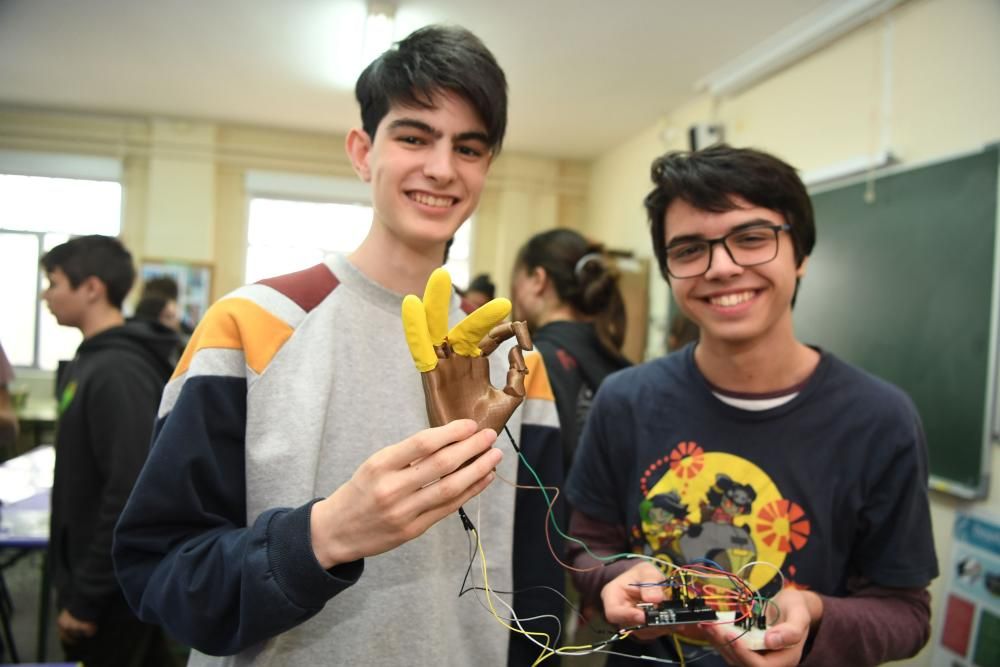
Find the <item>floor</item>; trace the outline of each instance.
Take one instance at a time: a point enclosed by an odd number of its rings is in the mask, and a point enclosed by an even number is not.
[[[39,657],[36,652],[39,605],[40,601],[40,577],[42,558],[41,552],[32,552],[4,571],[3,576],[13,603],[12,628],[15,643],[21,662],[36,661]],[[48,641],[46,645],[46,658],[50,661],[60,660],[63,656],[55,631],[54,601],[50,606]],[[10,662],[12,657],[8,647],[0,646],[0,662]]]

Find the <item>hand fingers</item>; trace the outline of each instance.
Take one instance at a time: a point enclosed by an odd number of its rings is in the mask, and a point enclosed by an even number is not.
[[[478,345],[481,351],[484,356],[488,355],[495,351],[499,344],[515,335],[519,349],[528,350],[532,350],[533,346],[529,331],[525,322],[521,321],[516,322],[502,323],[492,328],[482,339]]]
[[[807,637],[811,621],[810,611],[802,594],[790,591],[784,591],[775,599],[774,603],[781,611],[781,621],[768,629],[765,635],[765,644],[769,650],[777,650],[794,646],[804,642]]]
[[[439,450],[415,462],[401,473],[401,484],[404,489],[415,491],[451,474],[492,450],[497,437],[496,432],[491,429],[484,429],[469,437]],[[496,463],[481,471],[480,478],[495,467]]]
[[[658,585],[656,586],[642,586],[637,588],[643,602],[654,603],[658,603],[665,600],[665,595],[663,587]]]
[[[778,650],[792,646],[805,640],[806,636],[805,630],[796,621],[791,620],[778,624],[768,630],[765,635],[765,644],[769,650]]]
[[[376,466],[382,471],[407,469],[413,463],[433,454],[445,446],[467,439],[476,433],[478,427],[473,419],[461,419],[449,422],[441,426],[429,428],[419,432],[394,445],[384,448],[371,457],[366,463]]]
[[[499,298],[485,304],[466,317],[449,332],[447,338],[451,346],[456,353],[467,357],[477,357],[483,354],[478,344],[491,330],[508,316],[512,308],[510,300]]]
[[[406,510],[414,512],[417,516],[416,522],[420,525],[421,532],[447,515],[454,512],[465,503],[486,489],[496,476],[494,469],[503,457],[500,450],[493,449],[478,457],[475,461],[438,481],[417,491],[409,501],[413,508]]]
[[[448,330],[448,319],[449,309],[452,293],[452,285],[449,273],[443,268],[437,268],[431,274],[426,285],[423,300],[428,330],[432,345],[439,346],[443,344]]]
[[[643,581],[658,581],[662,579],[662,575],[655,567],[648,563],[640,563],[617,577],[607,584],[602,591],[601,595],[605,608],[605,614],[609,622],[622,627],[633,625],[640,625],[645,623],[645,613],[636,607],[637,602],[642,601],[644,588],[637,587],[631,584]]]
[[[645,613],[636,607],[633,601],[625,599],[619,596],[615,596],[604,600],[605,612],[605,616],[608,622],[617,627],[628,627],[645,624]]]
[[[522,398],[526,395],[525,384],[525,376],[528,372],[522,353],[519,347],[512,347],[508,355],[509,367],[506,384],[503,390],[504,393],[517,398]]]
[[[743,630],[729,626],[712,625],[705,627],[709,639],[718,652],[729,665],[738,665],[744,667],[784,667],[798,664],[801,658],[801,651],[795,650],[772,650],[770,645],[766,653],[759,653],[743,645],[740,641],[740,637],[744,634]],[[786,646],[774,648],[790,648]]]
[[[77,644],[81,639],[93,637],[96,633],[96,628],[93,624],[80,622],[71,622],[67,623],[61,622],[57,622],[57,629],[61,641],[67,644]]]

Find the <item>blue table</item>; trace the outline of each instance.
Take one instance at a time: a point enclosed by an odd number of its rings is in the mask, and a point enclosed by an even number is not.
[[[34,551],[43,552],[36,652],[38,662],[45,662],[50,604],[50,582],[47,555],[49,532],[50,498],[55,455],[53,446],[39,446],[20,456],[0,464],[0,631],[14,661],[19,661],[10,626],[12,604],[3,579],[3,570]]]

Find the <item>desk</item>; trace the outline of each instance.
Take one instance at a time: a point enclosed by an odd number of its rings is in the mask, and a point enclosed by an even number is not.
[[[45,660],[48,627],[50,584],[47,551],[49,536],[50,497],[54,467],[55,455],[53,446],[41,446],[0,465],[0,596],[0,627],[12,658],[17,663],[18,657],[10,626],[11,605],[2,576],[2,571],[34,550],[46,552],[42,568],[36,652],[40,662]]]

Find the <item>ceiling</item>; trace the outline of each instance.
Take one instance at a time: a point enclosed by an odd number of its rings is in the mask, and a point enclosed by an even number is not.
[[[286,128],[343,132],[358,123],[352,90],[365,10],[364,0],[0,0],[0,103],[231,121]],[[398,0],[396,38],[430,21],[453,23],[472,29],[491,49],[507,73],[511,98],[507,150],[561,158],[592,158],[634,135],[694,95],[694,82],[740,56],[760,42],[836,0],[508,0]]]

